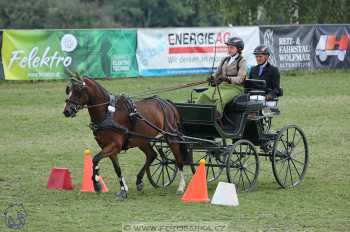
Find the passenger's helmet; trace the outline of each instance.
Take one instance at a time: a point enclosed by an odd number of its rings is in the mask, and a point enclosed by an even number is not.
[[[227,42],[224,43],[227,45],[234,46],[239,50],[243,50],[244,48],[244,43],[242,39],[238,37],[233,37],[229,38]]]
[[[268,47],[264,45],[260,45],[256,47],[253,52],[254,55],[268,55],[268,56],[270,55],[270,51]]]

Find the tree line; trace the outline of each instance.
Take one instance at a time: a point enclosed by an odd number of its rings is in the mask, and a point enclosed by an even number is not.
[[[230,25],[237,26],[260,25],[291,24],[297,24],[350,23],[350,0],[327,0],[323,1],[317,0],[59,0],[0,0],[0,28],[7,29],[75,28],[92,28],[139,27],[181,27],[204,26],[225,26]]]

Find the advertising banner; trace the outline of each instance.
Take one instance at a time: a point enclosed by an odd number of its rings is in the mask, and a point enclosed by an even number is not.
[[[350,68],[350,51],[349,46],[350,36],[350,25],[316,25],[315,28],[315,33],[314,40],[316,43],[314,61],[315,68]]]
[[[138,72],[135,51],[136,53],[136,30],[120,29],[122,30],[5,30],[3,34],[3,44],[1,53],[5,77],[8,80],[56,79],[62,79],[67,77],[66,69],[79,72],[82,75],[86,75],[93,78],[120,77],[128,77],[137,76]]]
[[[137,43],[138,45],[136,54],[139,67],[140,76],[153,76],[174,75],[193,74],[210,73],[213,67],[216,68],[221,60],[228,55],[225,43],[229,37],[237,36],[242,38],[245,44],[245,48],[243,54],[250,66],[256,64],[255,59],[252,53],[254,49],[259,43],[259,27],[217,27],[215,28],[175,28],[153,29],[138,29]]]
[[[261,43],[269,47],[270,51],[271,51],[270,62],[281,70],[306,69],[313,69],[314,45],[315,47],[313,38],[314,32],[314,26],[272,26],[268,27],[262,26],[264,27],[260,27],[260,35]]]

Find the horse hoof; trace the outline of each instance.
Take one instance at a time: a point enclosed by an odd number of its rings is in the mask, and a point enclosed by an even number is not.
[[[93,182],[94,189],[96,193],[101,193],[102,191],[102,184],[101,186],[100,182],[95,182],[97,183]]]
[[[145,183],[141,182],[138,184],[137,184],[136,188],[137,186],[137,191],[139,191],[143,190],[144,184]]]
[[[122,201],[126,199],[127,199],[127,192],[125,190],[121,190],[120,192],[116,194],[117,200]]]
[[[184,192],[184,190],[177,190],[176,193],[176,195],[182,195]]]

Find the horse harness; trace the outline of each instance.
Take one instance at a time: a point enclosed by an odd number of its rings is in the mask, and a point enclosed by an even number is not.
[[[165,131],[158,127],[148,120],[141,114],[137,110],[135,105],[131,98],[124,95],[115,96],[110,94],[109,97],[109,103],[107,109],[106,115],[104,120],[98,123],[91,122],[89,126],[95,137],[98,131],[108,129],[127,136],[122,147],[123,150],[127,150],[130,138],[135,137],[140,137],[146,139],[150,141],[159,141],[159,138],[146,136],[136,132],[132,130],[137,120],[141,120],[145,122],[149,126],[159,132],[162,136],[167,135],[167,136],[180,137],[181,133],[177,130],[171,127],[165,116],[164,119],[164,125],[166,125],[170,128],[171,132]],[[131,130],[128,128],[119,124],[114,121],[114,113],[116,113],[116,107],[119,101],[123,101],[123,97],[126,101],[126,105],[129,119],[131,123]],[[165,107],[171,103],[168,102],[155,96],[146,99],[153,99],[157,101],[160,105],[164,114],[165,112]]]

